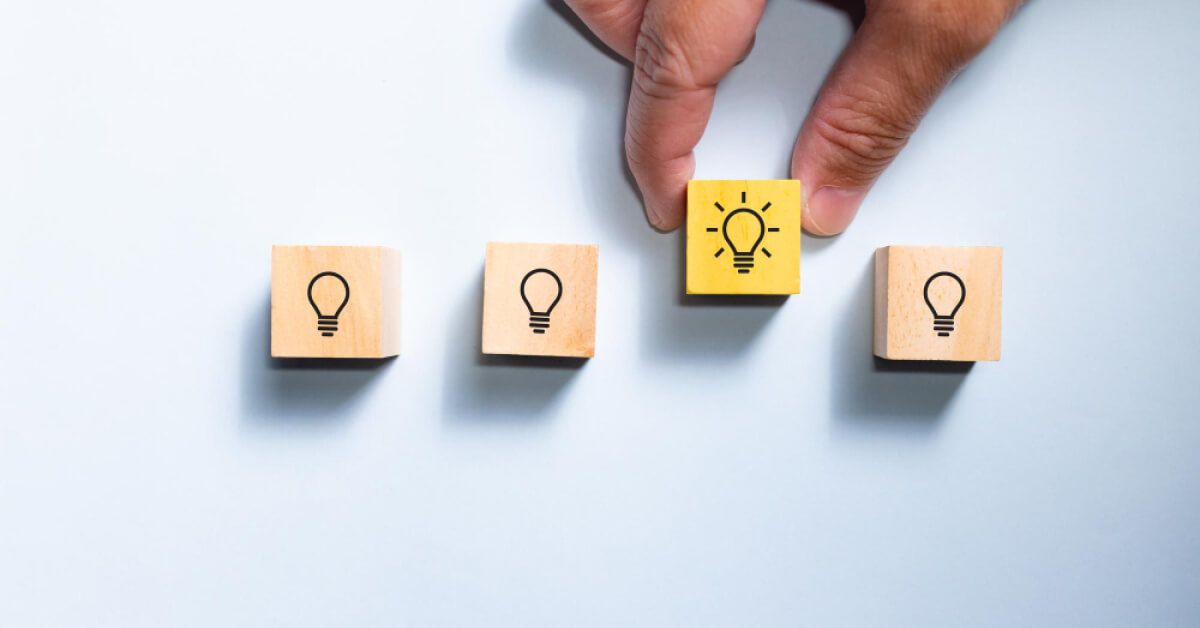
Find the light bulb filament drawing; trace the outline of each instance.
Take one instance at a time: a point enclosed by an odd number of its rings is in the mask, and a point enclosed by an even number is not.
[[[317,315],[317,331],[324,337],[332,337],[338,329],[338,319],[349,301],[350,291],[348,283],[345,278],[336,272],[328,271],[320,273],[313,277],[308,286],[307,294],[309,303]]]
[[[550,326],[550,315],[561,299],[563,292],[563,285],[561,279],[554,271],[544,268],[538,268],[528,272],[521,281],[520,288],[520,295],[529,313],[529,325],[533,334],[545,334]]]
[[[933,316],[933,331],[940,337],[948,337],[954,330],[954,318],[965,301],[966,293],[965,284],[959,276],[949,271],[941,271],[930,276],[924,284],[924,299]]]
[[[749,274],[754,267],[755,254],[760,252],[768,258],[772,256],[770,250],[761,245],[766,234],[779,232],[779,228],[768,227],[763,217],[773,204],[768,201],[761,209],[756,210],[746,206],[746,193],[742,191],[741,200],[743,206],[727,213],[721,227],[707,227],[706,232],[720,233],[732,254],[732,265],[738,274]],[[719,212],[726,213],[726,209],[719,201],[713,204]],[[714,257],[719,257],[726,251],[726,247],[722,246],[715,252]]]

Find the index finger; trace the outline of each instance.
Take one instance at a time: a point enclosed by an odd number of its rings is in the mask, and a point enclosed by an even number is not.
[[[675,230],[684,220],[686,187],[695,170],[694,149],[699,142],[711,114],[717,84],[740,59],[751,42],[763,9],[763,0],[650,0],[646,7],[634,54],[635,67],[627,114],[625,144],[629,167],[642,192],[647,216],[652,225],[661,230]]]

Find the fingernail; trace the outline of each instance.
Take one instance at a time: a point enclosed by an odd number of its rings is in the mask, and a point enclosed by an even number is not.
[[[833,186],[823,186],[810,196],[807,210],[810,224],[817,235],[836,235],[845,230],[854,218],[866,195],[866,190],[845,188]]]
[[[650,204],[644,204],[646,216],[651,226],[660,231],[664,229],[660,213]]]

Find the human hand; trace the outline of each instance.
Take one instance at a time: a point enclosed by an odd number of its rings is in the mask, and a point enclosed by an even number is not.
[[[803,227],[810,233],[821,236],[839,234],[849,225],[871,186],[902,149],[924,115],[949,80],[989,42],[1022,0],[866,0],[866,18],[822,87],[800,131],[792,154],[791,177],[801,179],[804,191]],[[684,221],[686,187],[695,170],[694,152],[710,116],[718,82],[750,52],[766,0],[565,0],[599,38],[635,65],[626,121],[625,145],[628,163],[642,193],[648,220],[659,230],[674,230]]]

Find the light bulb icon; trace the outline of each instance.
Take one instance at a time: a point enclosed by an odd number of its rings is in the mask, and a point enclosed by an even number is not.
[[[946,271],[936,273],[929,277],[924,286],[924,300],[933,315],[933,328],[938,337],[948,337],[954,329],[954,317],[965,302],[966,292],[965,284],[956,274]]]
[[[723,222],[722,233],[733,254],[733,265],[739,274],[748,274],[754,265],[754,255],[762,241],[765,234],[765,223],[757,213],[748,208],[740,208],[728,214]]]
[[[762,244],[765,234],[779,232],[779,228],[768,227],[763,217],[772,205],[768,201],[761,209],[757,210],[744,206],[727,213],[721,227],[707,227],[706,232],[720,232],[733,255],[733,266],[739,274],[749,274],[754,265],[755,254],[760,251],[769,259],[773,254]],[[727,249],[722,246],[715,252],[714,257],[720,257]],[[714,202],[715,207],[724,214],[727,209],[718,202]],[[746,204],[746,192],[741,193],[741,203]]]
[[[309,302],[317,316],[317,329],[323,337],[332,337],[338,329],[338,318],[348,303],[350,294],[350,289],[346,279],[336,272],[327,271],[320,273],[313,277],[309,284],[307,292]]]
[[[545,334],[550,326],[550,315],[561,299],[563,291],[563,285],[557,274],[551,270],[543,268],[539,268],[530,271],[525,275],[520,284],[520,295],[529,313],[529,325],[533,334]]]

